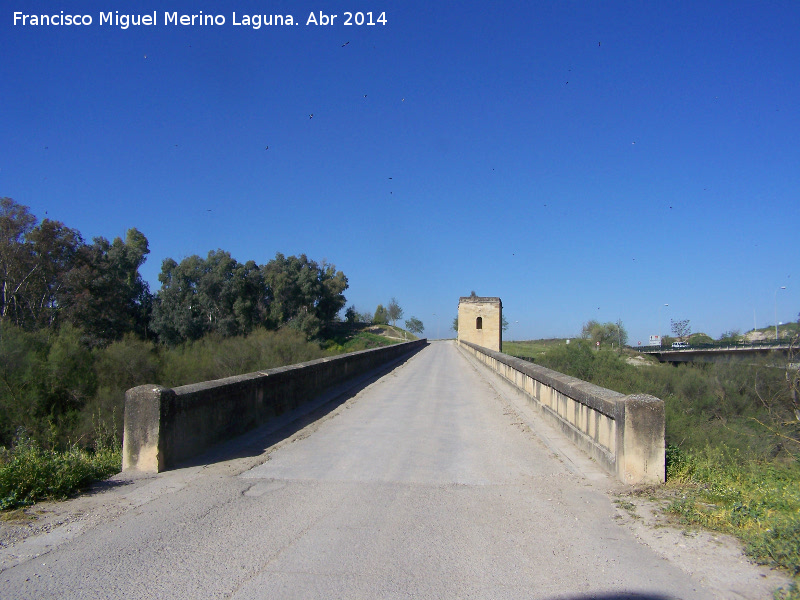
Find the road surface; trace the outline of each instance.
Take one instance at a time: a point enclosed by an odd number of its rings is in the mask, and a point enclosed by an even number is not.
[[[777,581],[747,564],[730,540],[650,528],[614,500],[621,487],[541,422],[519,397],[447,341],[430,345],[339,404],[327,407],[300,426],[276,432],[274,427],[245,436],[206,458],[210,462],[155,475],[119,475],[93,495],[61,504],[46,504],[38,521],[7,526],[0,558],[0,598],[234,598],[238,600],[277,598],[495,598],[500,599],[665,598],[702,599],[767,597]]]

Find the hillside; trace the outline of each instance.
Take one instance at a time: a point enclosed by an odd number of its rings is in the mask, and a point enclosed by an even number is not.
[[[743,336],[745,340],[750,342],[767,341],[775,340],[775,326],[771,326],[765,328],[752,330]],[[795,335],[800,334],[800,325],[796,322],[791,322],[778,325],[778,334],[781,339]]]
[[[412,341],[419,338],[397,326],[383,324],[379,325],[366,323],[348,323],[340,322],[329,325],[324,340],[321,344],[324,349],[331,353],[350,352],[383,346],[406,341]]]

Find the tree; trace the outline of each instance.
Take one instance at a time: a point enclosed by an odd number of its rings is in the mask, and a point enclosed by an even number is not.
[[[232,258],[228,252],[219,250],[210,252],[205,260],[194,254],[178,263],[171,259],[165,259],[159,279],[162,285],[157,295],[153,313],[152,326],[163,342],[174,344],[188,340],[195,340],[209,333],[217,333],[223,336],[243,335],[252,331],[255,327],[268,321],[269,303],[271,299],[261,268],[253,261],[242,264]]]
[[[583,324],[580,336],[583,339],[592,339],[593,333],[601,327],[600,323],[595,320],[591,320]]]
[[[354,323],[358,321],[359,316],[355,308],[352,304],[345,312],[345,321],[348,323]]]
[[[403,309],[399,305],[396,299],[392,297],[390,302],[386,309],[387,318],[392,325],[395,325],[398,320],[403,317]]]
[[[742,338],[740,330],[736,329],[732,329],[724,332],[721,334],[718,341],[726,343],[735,343],[739,342]]]
[[[161,271],[158,278],[162,286],[156,295],[151,322],[151,327],[157,334],[161,342],[173,345],[188,340],[199,339],[204,333],[201,319],[197,315],[199,305],[193,301],[198,292],[198,277],[192,273],[200,270],[194,267],[201,259],[194,254],[178,263],[173,258],[168,258],[163,261]]]
[[[682,341],[691,334],[690,321],[689,319],[676,321],[672,319],[670,320],[671,326],[671,330],[674,335]]]
[[[275,258],[261,269],[272,299],[269,310],[271,325],[276,327],[300,317],[307,324],[315,320],[322,326],[332,322],[346,302],[343,292],[348,286],[347,277],[340,271],[336,271],[335,266],[324,261],[320,264],[308,259],[305,255],[285,257],[281,253],[277,253]]]
[[[615,324],[616,328],[615,333],[616,331],[617,337],[618,347],[627,346],[628,342],[628,334],[620,318]]]
[[[47,331],[27,331],[10,323],[0,322],[0,446],[10,447],[18,427],[22,426],[32,433],[36,425],[38,416],[34,409],[39,401],[41,382],[48,379],[45,371],[47,355],[49,348]]]
[[[424,326],[421,320],[417,319],[417,318],[413,316],[405,322],[405,326],[407,330],[416,335],[422,334],[424,330]]]
[[[772,457],[785,452],[796,461],[800,460],[800,371],[796,366],[800,358],[800,331],[794,331],[789,341],[786,361],[772,357],[757,365],[753,385],[754,392],[766,413],[762,418],[750,417],[750,419],[771,433],[773,437]],[[779,375],[781,367],[784,372]],[[739,364],[735,368],[740,369]]]
[[[227,251],[210,251],[206,259],[194,255],[178,263],[171,259],[164,260],[159,280],[163,284],[156,297],[152,325],[164,342],[171,344],[197,339],[210,332],[226,336],[247,334],[259,325],[273,330],[286,325],[304,333],[307,338],[316,337],[325,326],[335,320],[346,301],[342,292],[347,288],[347,278],[324,260],[320,265],[303,255],[286,257],[280,253],[266,265],[260,266],[253,261],[238,263]],[[349,318],[354,318],[355,310],[352,306]]]
[[[387,311],[382,304],[379,304],[376,309],[376,310],[372,319],[372,323],[377,324],[388,324],[388,315]]]
[[[29,212],[27,207],[18,204],[9,198],[0,198],[0,322],[11,323],[29,329],[54,325],[60,305],[55,299],[62,285],[64,274],[72,268],[74,256],[83,243],[79,233],[56,221],[45,220],[36,226],[36,218]]]
[[[136,229],[129,229],[125,241],[118,237],[112,243],[101,237],[95,238],[92,244],[81,246],[75,254],[72,268],[67,274],[57,296],[57,302],[62,307],[64,319],[83,330],[90,345],[103,345],[122,338],[126,332],[134,332],[145,337],[152,307],[152,298],[147,283],[142,279],[139,270],[149,252],[148,243],[144,235]]]
[[[101,345],[120,338],[127,332],[135,332],[142,336],[146,334],[152,297],[138,271],[149,251],[146,237],[135,229],[128,230],[125,241],[117,237],[112,243],[101,237],[87,245],[78,232],[57,221],[46,219],[37,225],[35,217],[23,206],[3,197],[0,201],[0,321],[11,322],[28,330],[71,323],[91,345]]]
[[[506,318],[505,314],[502,315],[501,323],[502,331],[504,332],[508,330],[510,326],[510,325]]]
[[[800,369],[792,367],[800,361],[800,331],[796,331],[790,341],[790,348],[785,375],[786,382],[789,389],[789,396],[792,407],[792,412],[796,422],[797,433],[796,438],[800,438]],[[797,324],[800,325],[800,314],[799,312]]]
[[[628,336],[627,332],[622,324],[621,320],[616,323],[609,322],[602,324],[595,320],[591,320],[583,325],[580,338],[590,340],[596,344],[604,345],[609,344],[616,344],[620,347],[626,345],[628,340]]]
[[[30,255],[31,248],[26,243],[26,237],[33,229],[36,218],[28,212],[28,207],[20,205],[9,198],[0,198],[0,316],[4,322],[9,320],[19,325],[19,314],[21,310],[20,292],[22,288],[34,269]]]
[[[337,271],[334,265],[330,264],[323,260],[317,270],[317,275],[321,285],[321,292],[316,304],[316,316],[320,319],[323,324],[327,324],[335,320],[339,312],[346,302],[346,299],[343,293],[348,287],[348,282],[347,278],[342,271]]]
[[[47,327],[56,325],[61,310],[65,305],[63,297],[68,274],[74,268],[80,251],[85,245],[79,233],[57,221],[46,219],[31,231],[27,238],[33,248],[32,255],[36,269],[31,278],[26,293],[27,314],[30,325],[34,327]]]
[[[79,411],[95,393],[97,384],[92,352],[84,345],[82,331],[66,322],[54,337],[47,356],[46,371],[47,376],[39,405],[36,407],[41,417],[53,420],[63,420],[77,417],[70,414]]]
[[[451,325],[452,329],[456,332],[458,332],[458,316],[456,316],[453,320]]]

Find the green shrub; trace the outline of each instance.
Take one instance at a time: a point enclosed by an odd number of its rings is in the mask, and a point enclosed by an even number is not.
[[[159,352],[153,343],[141,340],[132,334],[126,334],[122,339],[102,348],[98,348],[93,351],[95,369],[97,380],[97,391],[84,405],[79,426],[74,432],[78,440],[84,440],[91,443],[100,423],[109,423],[118,438],[122,439],[122,416],[124,412],[125,392],[132,387],[158,381]]]
[[[800,518],[770,518],[768,528],[748,537],[746,545],[746,553],[758,559],[760,563],[773,567],[785,568],[796,577],[800,575]]]
[[[256,369],[266,369],[304,362],[324,357],[326,353],[317,342],[308,341],[302,333],[290,328],[283,328],[277,331],[257,330],[251,336],[251,341],[258,349],[259,365]]]
[[[596,383],[595,371],[594,367],[595,351],[590,343],[584,340],[575,340],[568,344],[553,347],[535,361],[551,369],[591,382]]]
[[[31,504],[45,499],[62,499],[96,480],[103,479],[119,471],[121,467],[121,451],[118,443],[110,447],[101,447],[90,453],[74,445],[65,451],[43,449],[39,444],[24,433],[19,433],[11,449],[0,448],[0,509],[8,509]]]
[[[211,380],[313,360],[326,355],[318,343],[307,340],[303,332],[288,327],[275,331],[258,329],[246,336],[224,338],[212,334],[193,342],[187,342],[163,351],[158,383],[170,387]]]
[[[401,341],[361,330],[338,332],[322,343],[322,348],[325,350],[327,355],[333,355],[358,351],[392,345]]]
[[[780,588],[773,593],[773,600],[800,600],[800,589],[797,583],[793,581],[790,585],[788,589]]]
[[[126,334],[122,339],[95,351],[95,367],[97,374],[98,385],[102,387],[126,389],[147,383],[152,383],[156,380],[159,361],[158,351],[152,342],[142,340],[131,334]]]
[[[196,341],[188,341],[176,346],[163,349],[156,383],[169,387],[174,387],[191,383],[215,379],[213,352],[209,348],[210,344],[209,335]]]
[[[38,382],[45,380],[47,356],[49,349],[46,332],[27,332],[12,325],[0,324],[0,392],[0,446],[9,446],[13,441],[17,428],[22,427],[29,431],[38,431],[41,427],[39,422],[31,407],[38,405],[42,390]]]

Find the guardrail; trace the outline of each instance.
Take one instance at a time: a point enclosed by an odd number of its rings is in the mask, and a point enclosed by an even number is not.
[[[741,343],[717,342],[698,344],[690,344],[686,347],[676,348],[669,346],[628,346],[631,350],[648,353],[673,352],[688,350],[733,350],[752,349],[756,350],[761,349],[782,349],[790,347],[792,340],[787,338],[778,340]]]

